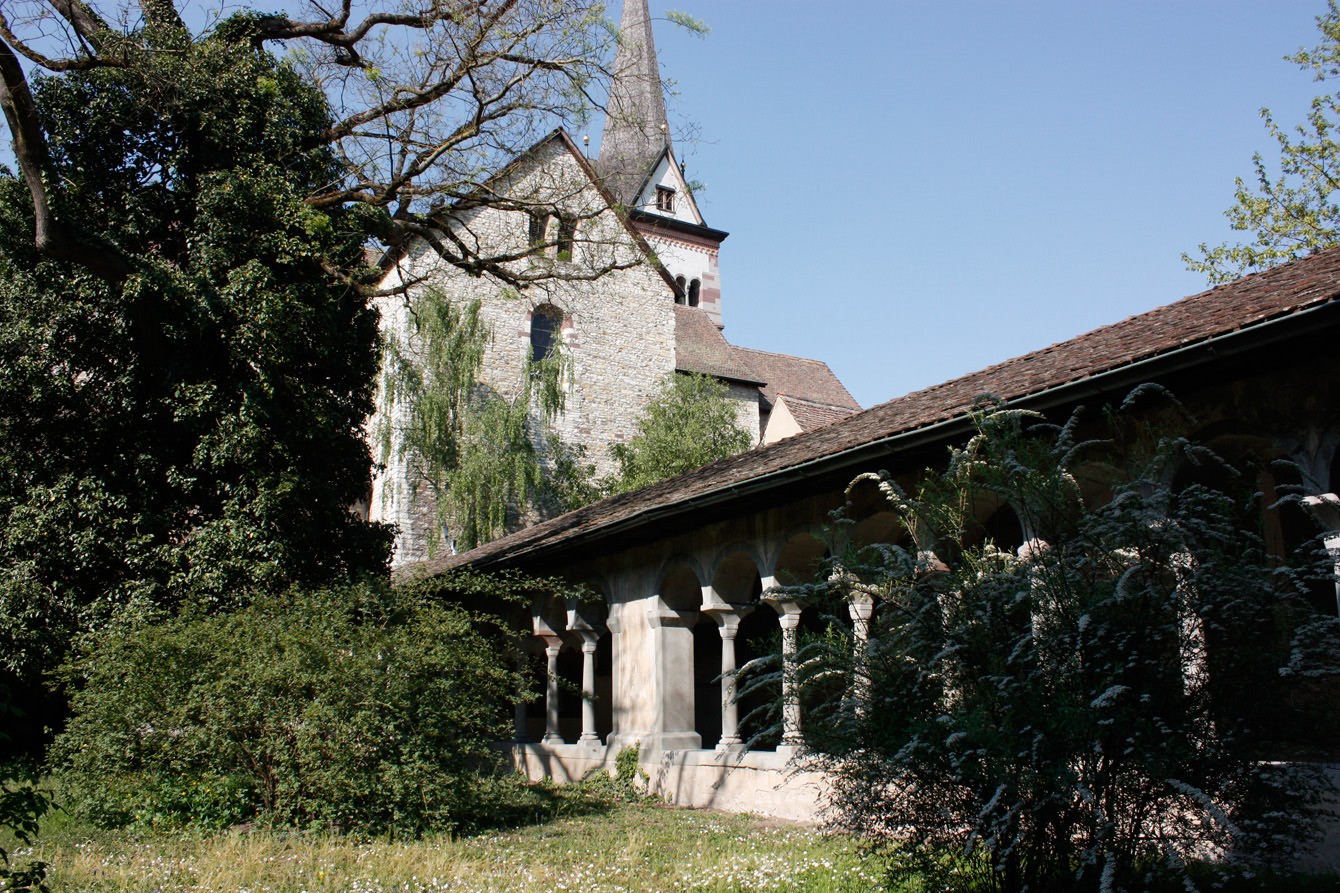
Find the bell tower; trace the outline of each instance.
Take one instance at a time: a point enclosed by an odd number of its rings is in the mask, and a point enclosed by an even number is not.
[[[673,150],[647,0],[624,0],[598,166],[606,186],[616,201],[625,208],[631,223],[650,243],[677,283],[676,303],[706,312],[717,326],[722,328],[719,248],[727,233],[707,226]]]

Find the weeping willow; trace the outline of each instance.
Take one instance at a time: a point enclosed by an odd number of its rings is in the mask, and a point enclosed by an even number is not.
[[[480,316],[480,301],[455,306],[439,290],[427,290],[410,301],[410,327],[405,340],[392,336],[385,341],[382,383],[385,406],[393,408],[379,416],[376,432],[384,465],[393,455],[415,470],[415,490],[428,489],[436,508],[440,528],[428,544],[431,552],[441,545],[441,530],[451,530],[458,549],[467,550],[504,534],[529,519],[572,507],[588,498],[590,469],[582,464],[580,451],[563,443],[552,427],[562,410],[571,368],[559,345],[538,363],[528,356],[522,374],[507,394],[480,380],[485,351],[493,335]]]

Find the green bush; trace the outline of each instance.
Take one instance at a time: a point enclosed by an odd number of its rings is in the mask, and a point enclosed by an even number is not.
[[[408,835],[473,826],[495,796],[497,784],[484,778],[498,758],[490,743],[507,734],[510,705],[522,686],[500,658],[500,630],[479,618],[415,594],[368,585],[311,593],[293,592],[223,616],[183,617],[161,624],[112,631],[98,638],[69,669],[75,687],[72,719],[53,747],[53,762],[64,786],[68,808],[101,826],[224,827],[251,820],[300,827]]]

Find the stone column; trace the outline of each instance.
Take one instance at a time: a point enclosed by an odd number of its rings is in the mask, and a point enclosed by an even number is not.
[[[1303,501],[1325,531],[1323,541],[1332,559],[1333,568],[1337,575],[1336,590],[1337,613],[1340,613],[1340,497],[1333,493],[1305,496]]]
[[[763,600],[777,612],[782,633],[783,654],[782,715],[782,738],[777,750],[779,754],[794,755],[803,743],[799,694],[795,678],[796,672],[797,632],[803,607],[798,601],[785,597],[774,576],[762,577]]]
[[[858,589],[853,589],[849,601],[849,613],[853,623],[853,681],[851,695],[855,702],[855,709],[858,715],[863,714],[870,699],[869,676],[867,669],[867,657],[870,623],[873,614],[874,602],[871,595]]]
[[[783,647],[783,698],[782,717],[783,723],[781,744],[777,750],[796,750],[803,744],[799,695],[795,677],[796,670],[797,634],[801,612],[800,606],[793,601],[779,602],[779,622],[782,631]]]
[[[597,646],[598,634],[592,630],[583,630],[579,632],[583,641],[581,647],[583,658],[582,691],[582,727],[578,744],[600,744],[596,729],[595,688],[595,657]]]
[[[546,730],[542,740],[545,744],[560,744],[565,743],[559,732],[559,687],[558,658],[563,644],[559,637],[544,637],[547,660],[546,693]]]
[[[711,614],[717,623],[722,642],[721,677],[722,731],[716,750],[720,752],[743,749],[743,741],[739,733],[739,710],[737,698],[738,685],[735,643],[742,614],[736,611],[718,611]]]

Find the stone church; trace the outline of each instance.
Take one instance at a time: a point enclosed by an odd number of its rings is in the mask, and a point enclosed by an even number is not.
[[[859,412],[835,377],[820,363],[732,347],[721,334],[720,231],[707,228],[684,182],[666,133],[644,0],[627,0],[619,71],[647,64],[641,78],[617,86],[600,159],[592,162],[561,132],[544,141],[505,175],[536,187],[572,183],[558,218],[527,229],[522,214],[496,212],[479,226],[518,244],[554,229],[555,254],[532,258],[533,264],[604,264],[611,270],[596,282],[551,280],[519,300],[487,304],[497,336],[494,370],[515,370],[534,341],[538,315],[571,347],[577,373],[564,430],[612,442],[629,435],[640,396],[670,370],[708,372],[730,383],[761,446],[700,469],[536,524],[466,553],[419,561],[410,525],[398,577],[428,577],[457,568],[506,569],[564,578],[600,596],[594,603],[541,596],[517,623],[528,631],[539,700],[516,713],[514,759],[533,778],[575,779],[611,765],[620,749],[636,745],[654,791],[673,803],[802,819],[814,817],[825,780],[794,769],[808,719],[797,694],[783,687],[780,732],[771,738],[749,723],[748,706],[737,697],[734,671],[754,656],[755,643],[776,639],[787,662],[795,660],[797,637],[818,621],[811,606],[788,598],[778,584],[811,575],[819,560],[847,547],[898,543],[898,519],[878,497],[847,492],[857,475],[883,470],[907,484],[972,432],[971,409],[985,396],[1061,420],[1076,408],[1119,404],[1133,387],[1153,381],[1174,393],[1199,425],[1187,434],[1233,460],[1254,460],[1265,505],[1260,524],[1267,542],[1282,548],[1320,528],[1340,567],[1340,369],[1334,358],[1340,331],[1340,247],[1163,306],[1066,341]],[[1004,504],[976,506],[1002,548],[1027,548],[1021,522]],[[849,606],[852,635],[859,642],[879,604],[855,594]],[[574,221],[598,238],[564,260],[562,234]],[[407,502],[392,474],[382,481],[394,510],[382,516],[406,525]],[[1286,490],[1306,496],[1292,516],[1276,505]],[[853,526],[833,530],[830,512],[851,505]],[[1319,611],[1337,613],[1337,592],[1314,593]],[[453,279],[465,295],[484,285]]]
[[[455,233],[516,254],[512,281],[470,274],[441,261],[425,243],[382,261],[387,272],[383,287],[438,288],[454,302],[480,301],[481,317],[492,333],[481,380],[504,395],[517,391],[528,356],[541,358],[559,342],[571,369],[564,410],[555,427],[563,442],[583,447],[600,475],[613,470],[608,447],[631,437],[648,397],[667,376],[678,372],[708,374],[727,384],[741,424],[755,443],[769,443],[855,413],[860,407],[824,362],[733,346],[724,336],[720,251],[727,232],[707,226],[674,153],[646,0],[625,0],[607,115],[598,158],[591,159],[565,131],[552,132],[494,177],[488,188],[506,200],[452,214]],[[441,540],[451,552],[450,530],[440,532],[430,493],[415,484],[413,470],[392,443],[370,499],[370,517],[398,526],[394,562],[398,566],[429,557],[429,544]],[[409,312],[404,298],[390,297],[379,301],[384,335],[409,340]],[[394,440],[396,406],[381,405],[378,412],[392,419],[391,435]]]

